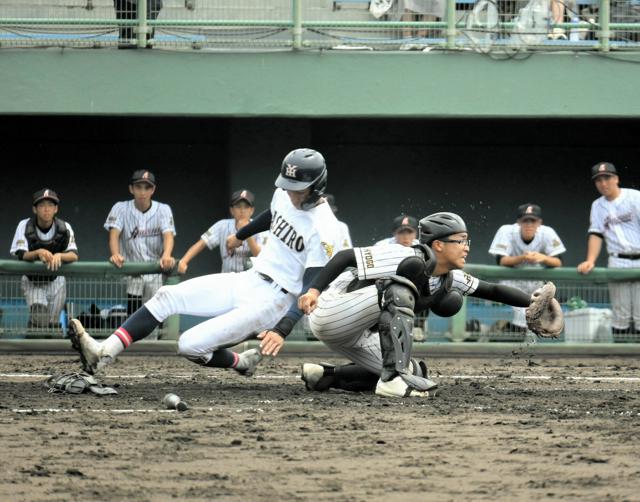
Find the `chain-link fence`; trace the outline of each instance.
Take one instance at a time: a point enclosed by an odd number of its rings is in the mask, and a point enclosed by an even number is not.
[[[126,289],[126,277],[160,271],[157,264],[127,264],[120,270],[107,263],[93,263],[81,262],[63,266],[64,282],[45,272],[42,264],[0,260],[0,336],[7,338],[14,337],[48,338],[65,336],[66,319],[77,316],[94,336],[106,337],[122,323],[132,308]],[[561,304],[565,315],[565,330],[561,337],[544,343],[599,343],[640,342],[640,323],[636,326],[632,321],[626,329],[618,329],[614,326],[609,293],[609,282],[640,280],[640,270],[628,269],[597,269],[587,276],[580,275],[573,269],[511,269],[506,267],[469,265],[465,269],[474,276],[493,282],[504,282],[529,292],[547,280],[552,280],[557,286],[556,297]],[[490,301],[467,297],[463,309],[452,318],[442,318],[432,314],[427,317],[417,317],[413,335],[417,341],[443,342],[521,342],[535,339],[534,335],[527,331],[523,310]],[[179,335],[179,316],[173,316],[160,328],[159,337],[176,339]],[[302,321],[291,336],[292,340],[313,340],[313,336]],[[179,281],[175,275],[164,279],[168,284]]]
[[[76,317],[80,319],[93,336],[100,338],[106,337],[119,327],[129,314],[142,304],[142,299],[127,294],[127,278],[150,272],[160,272],[157,264],[126,264],[121,270],[108,263],[79,263],[63,266],[60,276],[45,272],[43,264],[6,261],[0,261],[0,335],[4,338],[65,338],[68,319]],[[149,339],[166,338],[177,339],[180,321],[176,315],[162,324],[159,330],[151,335]],[[164,282],[170,284],[179,282],[176,276],[164,276]]]
[[[267,0],[0,0],[0,47],[93,47],[199,49],[245,49],[250,50],[319,48],[341,50],[393,50],[472,49],[483,52],[537,50],[613,50],[636,49],[640,44],[640,0]]]

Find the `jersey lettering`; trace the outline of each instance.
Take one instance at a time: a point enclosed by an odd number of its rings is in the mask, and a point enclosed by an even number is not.
[[[370,249],[366,248],[363,253],[364,255],[366,268],[373,268],[375,267],[373,258],[372,253]]]
[[[295,230],[280,214],[276,213],[272,219],[271,228],[271,232],[289,248],[298,252],[302,252],[305,248],[303,236],[299,235]]]

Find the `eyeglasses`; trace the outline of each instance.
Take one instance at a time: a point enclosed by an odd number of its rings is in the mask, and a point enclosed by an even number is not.
[[[442,242],[449,243],[456,243],[460,245],[470,247],[471,242],[470,239],[460,239],[456,240],[452,239],[437,239]]]

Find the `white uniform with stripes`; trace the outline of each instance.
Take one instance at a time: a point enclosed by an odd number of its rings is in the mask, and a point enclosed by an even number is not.
[[[527,243],[521,238],[521,226],[517,223],[500,226],[489,248],[489,253],[495,256],[519,256],[529,252],[537,252],[554,257],[566,252],[565,246],[554,229],[544,225],[539,226],[533,239]],[[531,294],[545,283],[539,281],[528,281],[510,280],[508,281],[500,281],[500,283],[519,289],[528,294]],[[525,313],[526,309],[522,307],[513,307],[513,324],[518,327],[527,328]],[[544,268],[542,264],[520,263],[513,268]]]
[[[640,191],[622,188],[620,194],[616,199],[609,201],[603,196],[593,201],[591,209],[589,233],[596,233],[604,237],[608,254],[608,267],[613,268],[640,268],[640,259],[619,258],[618,254],[635,255],[640,255]],[[627,329],[632,318],[636,329],[640,331],[640,281],[609,282],[609,291],[613,314],[612,327],[619,329]]]
[[[395,237],[393,236],[388,238],[386,238],[378,241],[373,245],[375,246],[388,245],[394,245],[399,244]],[[416,245],[420,244],[418,239],[414,239],[411,245]]]
[[[236,222],[234,218],[220,220],[210,227],[201,237],[209,249],[212,250],[217,247],[219,248],[222,264],[221,272],[225,273],[230,272],[240,272],[249,269],[252,265],[250,259],[252,256],[248,243],[245,241],[240,247],[235,249],[233,254],[229,255],[226,248],[226,240],[228,236],[236,233]],[[267,236],[264,232],[253,236],[259,246],[264,247]]]
[[[355,363],[379,375],[382,369],[382,361],[379,337],[377,332],[372,330],[377,323],[381,312],[378,303],[378,292],[375,284],[370,285],[348,292],[348,286],[357,279],[362,280],[372,280],[395,274],[398,264],[405,258],[419,254],[415,248],[398,245],[388,245],[358,248],[354,248],[358,269],[349,269],[336,278],[319,297],[317,307],[310,316],[310,326],[314,335],[334,351],[346,357]],[[454,270],[452,287],[465,295],[473,293],[478,285],[478,279],[460,270]],[[429,289],[433,294],[442,286],[445,276],[429,278]]]
[[[207,363],[215,350],[242,342],[254,334],[273,327],[286,313],[301,291],[303,275],[306,268],[324,266],[336,250],[337,221],[328,204],[324,203],[306,211],[295,208],[285,190],[276,189],[270,205],[272,220],[266,244],[257,257],[252,258],[253,266],[250,270],[238,273],[219,273],[195,278],[173,286],[165,286],[145,305],[157,320],[162,321],[172,314],[187,314],[211,318],[186,331],[179,340],[179,353],[191,359],[199,359]]]
[[[103,227],[108,231],[113,228],[120,231],[120,252],[127,262],[158,262],[163,252],[163,236],[164,232],[171,232],[175,237],[176,233],[172,212],[169,205],[155,201],[151,201],[151,206],[147,211],[143,212],[136,208],[133,200],[116,203],[112,208]],[[148,300],[162,286],[162,274],[146,274],[141,276],[127,277],[127,294],[135,296],[141,296],[143,301]]]
[[[34,304],[44,305],[48,307],[49,315],[49,323],[58,324],[60,313],[66,301],[66,282],[64,276],[59,276],[54,280],[50,282],[32,282],[26,276],[22,276],[21,281],[22,289],[29,309]],[[15,255],[20,251],[29,252],[27,239],[25,234],[26,228],[29,218],[19,221],[11,246],[10,253]],[[38,238],[44,241],[49,241],[55,236],[56,228],[54,223],[46,233],[41,231],[36,224],[35,228]],[[69,232],[69,242],[64,252],[72,251],[77,252],[77,247],[73,230],[70,224],[65,221],[66,228]]]

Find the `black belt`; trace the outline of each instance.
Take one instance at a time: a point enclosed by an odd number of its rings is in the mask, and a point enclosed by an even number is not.
[[[636,260],[640,259],[640,254],[625,254],[611,253],[611,256],[618,257],[618,258],[627,259]]]
[[[269,283],[272,283],[278,286],[278,284],[274,282],[273,278],[263,273],[259,272],[257,272],[260,277],[264,280]],[[284,294],[288,294],[289,292],[285,289],[281,287],[280,288],[280,292],[281,290]]]

